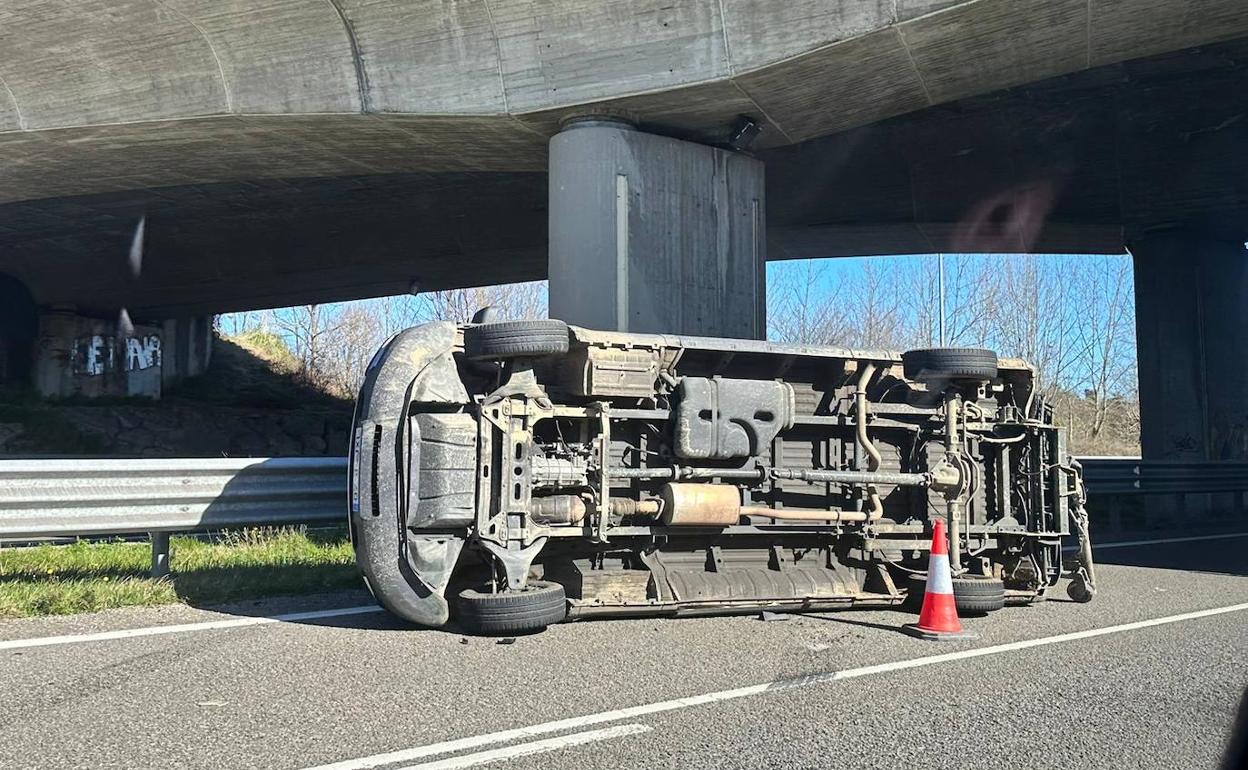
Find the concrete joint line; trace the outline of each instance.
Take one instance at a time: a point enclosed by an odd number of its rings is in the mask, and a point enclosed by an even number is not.
[[[724,4],[724,0],[718,0],[717,4],[720,17],[721,29],[728,75],[730,79],[735,73],[735,68],[732,61],[730,40],[727,28],[727,13]]]
[[[616,322],[618,331],[629,331],[629,283],[630,263],[629,256],[630,200],[629,180],[625,174],[616,174],[615,207],[616,245]]]
[[[928,105],[933,105],[935,104],[930,91],[920,70],[910,48],[900,24],[893,27],[899,43],[900,43],[924,93]]]
[[[337,15],[343,26],[351,52],[352,60],[357,82],[361,113],[371,112],[371,99],[369,90],[367,72],[364,65],[353,24],[348,17],[338,0],[325,0]]]
[[[483,2],[495,47],[498,78],[504,113],[510,114],[510,110],[502,59],[501,44],[493,14],[491,4],[488,0]]]
[[[191,17],[177,9],[166,5],[162,0],[153,0],[157,6],[181,18],[191,26],[202,37],[215,61],[222,86],[223,93],[227,113],[233,113],[233,104],[229,84],[225,74],[223,64],[211,40],[205,31]]]
[[[1085,40],[1086,50],[1086,67],[1091,69],[1092,65],[1092,4],[1093,0],[1088,0],[1085,8],[1086,18],[1086,36]]]
[[[15,94],[8,85],[4,78],[0,76],[0,85],[8,95],[12,103],[18,122],[18,126],[19,130],[26,130],[26,123]]]

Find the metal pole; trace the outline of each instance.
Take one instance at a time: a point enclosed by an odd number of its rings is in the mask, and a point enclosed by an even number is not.
[[[152,564],[151,571],[152,577],[159,578],[167,576],[170,572],[169,562],[170,554],[170,532],[151,532]]]
[[[946,316],[945,305],[945,284],[944,253],[938,254],[938,284],[939,306],[939,345],[943,348],[946,344],[946,331],[945,320]]]

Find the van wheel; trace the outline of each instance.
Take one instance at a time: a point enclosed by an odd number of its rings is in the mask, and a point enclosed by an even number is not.
[[[464,327],[464,341],[466,356],[476,360],[504,360],[523,357],[541,357],[566,353],[569,348],[569,330],[567,324],[558,320],[528,320],[490,323]]]
[[[956,612],[960,616],[972,616],[986,614],[1003,608],[1006,604],[1004,583],[1000,580],[992,577],[972,575],[964,575],[952,578]],[[926,575],[915,574],[908,577],[908,587],[907,604],[917,611],[921,606],[926,587]]]
[[[998,375],[998,358],[996,353],[990,350],[975,348],[929,348],[905,352],[902,357],[904,376],[915,381],[939,380],[972,380],[979,381],[995,379]]]
[[[467,630],[484,635],[504,635],[538,631],[563,620],[567,614],[565,593],[562,585],[552,582],[529,580],[526,589],[491,593],[475,589],[467,589],[460,592],[458,618]]]

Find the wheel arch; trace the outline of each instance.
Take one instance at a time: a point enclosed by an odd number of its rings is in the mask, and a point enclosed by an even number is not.
[[[413,536],[406,530],[403,512],[406,495],[404,470],[409,429],[407,423],[408,405],[423,373],[435,368],[454,370],[453,352],[457,329],[452,323],[432,323],[414,327],[394,335],[370,361],[356,406],[350,451],[349,522],[357,563],[372,594],[387,610],[404,619],[424,626],[442,626],[449,618],[449,605],[443,594],[464,541],[444,534],[436,537]],[[420,388],[423,400],[437,399],[452,403],[468,399],[461,383],[458,388]],[[438,372],[439,383],[447,382],[447,372]]]

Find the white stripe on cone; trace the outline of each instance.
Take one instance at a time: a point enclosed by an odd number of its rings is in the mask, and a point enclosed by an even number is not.
[[[925,588],[928,593],[953,595],[953,589],[951,579],[951,572],[946,554],[931,554],[929,558],[928,574]]]

